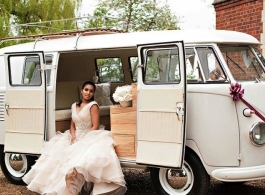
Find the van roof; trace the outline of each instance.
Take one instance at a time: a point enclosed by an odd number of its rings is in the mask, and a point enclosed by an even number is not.
[[[200,44],[213,43],[244,44],[249,44],[258,45],[260,44],[258,40],[252,36],[244,33],[232,31],[220,30],[166,30],[162,31],[152,31],[140,32],[124,33],[108,34],[85,36],[78,36],[40,41],[21,44],[16,45],[7,47],[0,49],[0,56],[7,52],[39,51],[49,52],[58,51],[63,51],[84,50],[93,49],[116,48],[120,48],[135,47],[139,44],[143,44],[165,42],[184,41],[185,44]]]

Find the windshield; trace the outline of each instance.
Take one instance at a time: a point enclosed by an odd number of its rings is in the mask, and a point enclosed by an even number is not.
[[[220,49],[227,64],[235,80],[240,81],[258,81],[265,80],[264,68],[262,64],[260,59],[263,58],[264,63],[265,61],[263,57],[258,57],[256,56],[261,56],[260,52],[255,48],[248,46],[220,46]]]

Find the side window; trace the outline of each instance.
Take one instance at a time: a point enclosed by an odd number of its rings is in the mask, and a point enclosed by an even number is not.
[[[33,85],[40,86],[41,84],[41,72],[39,71],[40,67],[39,62],[40,60],[38,55],[32,55],[30,56],[10,56],[9,59],[9,64],[10,84],[13,85]]]
[[[198,58],[197,58],[195,53],[194,48],[187,48],[185,49],[186,55],[186,69],[187,79],[187,83],[199,83],[203,81],[202,74],[199,67]]]
[[[39,57],[26,57],[24,70],[23,83],[21,84],[28,85],[41,85],[41,72],[39,70],[41,69],[39,61]]]
[[[186,63],[187,83],[198,83],[203,81],[201,72],[199,66],[198,59],[195,54],[194,48],[187,48],[185,49],[186,55]],[[132,80],[135,82],[137,82],[137,66],[139,63],[138,57],[129,57],[130,70],[131,72]]]
[[[138,77],[137,67],[139,63],[139,61],[138,57],[129,57],[130,70],[131,74],[131,75],[133,82],[137,82],[137,75]]]
[[[47,65],[52,65],[53,56],[51,55],[45,55],[46,66]],[[47,85],[50,85],[51,69],[46,69],[46,77]]]
[[[96,59],[96,64],[98,71],[99,77],[99,81],[104,82],[110,82],[108,81],[115,82],[124,82],[124,76],[122,64],[121,58],[103,58],[99,59],[100,58]]]
[[[196,48],[201,64],[203,72],[205,76],[206,81],[225,81],[226,79],[225,75],[218,60],[217,59],[215,54],[212,48],[208,47],[204,47],[206,48]]]
[[[150,49],[146,51],[147,53],[147,59],[145,59],[145,68],[144,81],[147,83],[157,82],[162,83],[179,83],[180,81],[179,60],[179,52],[177,47],[171,48],[164,48]]]

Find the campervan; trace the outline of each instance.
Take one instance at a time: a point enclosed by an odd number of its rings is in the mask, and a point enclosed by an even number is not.
[[[261,44],[256,38],[244,33],[220,30],[165,30],[159,31],[125,33],[112,31],[99,31],[67,33],[61,35],[39,36],[35,41],[6,47],[0,49],[0,160],[2,172],[11,183],[18,184],[22,182],[22,178],[30,169],[41,152],[42,145],[58,132],[63,132],[70,128],[71,112],[71,103],[80,101],[80,85],[87,80],[94,80],[97,84],[97,100],[100,110],[100,121],[111,134],[117,145],[115,149],[123,168],[148,169],[156,193],[166,195],[206,195],[211,177],[223,182],[243,182],[265,178],[265,123],[264,119],[265,111],[265,60],[260,51]],[[112,95],[117,87],[132,85],[132,99],[131,106],[125,107],[114,101]]]

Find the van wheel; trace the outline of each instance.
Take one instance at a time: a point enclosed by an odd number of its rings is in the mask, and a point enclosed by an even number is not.
[[[22,179],[22,178],[31,168],[31,166],[35,164],[35,159],[36,161],[37,157],[25,155],[25,154],[5,153],[3,151],[3,147],[1,147],[2,149],[0,152],[0,159],[1,169],[6,178],[8,179],[10,183],[18,185],[22,185],[25,184]]]
[[[210,178],[203,166],[201,162],[197,156],[191,152],[186,151],[185,160],[182,170],[178,170],[163,168],[151,168],[150,173],[152,183],[155,190],[157,194],[162,195],[207,195],[208,189],[210,182]]]

